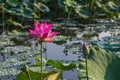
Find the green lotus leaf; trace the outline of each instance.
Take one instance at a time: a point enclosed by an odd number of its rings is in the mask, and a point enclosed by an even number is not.
[[[72,6],[73,7],[77,4],[76,1],[72,0],[65,0],[64,3],[65,4],[68,6]]]
[[[66,41],[68,38],[65,36],[63,36],[59,35],[61,36],[57,36],[52,39],[55,41]]]
[[[21,5],[17,5],[17,6],[10,9],[10,10],[15,11],[17,12],[15,13],[22,13],[23,11],[23,6]]]
[[[72,62],[73,63],[67,64],[65,64],[61,62],[57,62],[54,60],[48,60],[47,63],[60,70],[66,71],[67,70],[74,70],[76,68],[76,64]]]
[[[16,78],[16,80],[29,80],[27,72],[22,72],[19,74],[18,75]],[[29,71],[29,72],[31,79],[32,80],[40,80],[40,74],[36,72]]]
[[[41,3],[37,3],[37,5],[35,2],[34,6],[39,10],[43,12],[49,12],[50,10],[49,9],[45,4]]]
[[[29,0],[21,0],[25,3],[29,2]]]
[[[40,73],[40,67],[36,66],[32,66],[34,67],[29,67],[29,71],[30,69],[31,71]],[[44,73],[48,73],[48,72],[44,70],[47,68],[43,67],[43,68]]]
[[[10,5],[14,7],[17,6],[18,2],[18,0],[6,0],[6,2]]]
[[[87,11],[82,9],[82,7],[77,7],[75,10],[76,13],[80,16],[84,18],[88,18],[90,14],[89,10],[87,10]]]
[[[61,7],[65,7],[64,1],[60,0],[58,0],[58,5]]]
[[[15,15],[17,13],[13,10],[8,9],[4,7],[3,6],[4,11],[10,13],[11,15]]]
[[[8,19],[7,22],[14,25],[14,26],[18,26],[22,28],[23,27],[22,24],[19,23],[10,19]]]
[[[114,2],[110,1],[106,4],[112,9],[115,9],[116,5]]]
[[[102,7],[102,4],[98,1],[96,1],[96,4],[99,6],[97,7]]]
[[[25,8],[29,8],[33,10],[34,8],[34,4],[30,1],[28,2],[22,3]]]
[[[23,14],[25,17],[32,18],[33,12],[33,10],[29,8],[25,8],[24,10],[23,8]]]
[[[6,9],[4,10],[12,15],[16,15],[16,12],[8,9]]]
[[[21,72],[17,77],[16,80],[29,80],[29,78],[28,78],[26,73],[25,72]]]
[[[16,30],[14,30],[8,33],[8,35],[9,35],[13,36],[11,35],[20,36],[26,36],[28,34],[25,32],[20,32]]]
[[[120,66],[119,61],[120,63],[120,57],[119,57],[116,55],[110,52],[110,51],[108,52],[103,49],[96,47],[94,47],[90,49],[90,53],[88,57],[88,73],[90,80],[119,80],[120,78]],[[79,68],[81,72],[79,75],[79,78],[82,80],[86,80],[85,69],[85,61],[84,63],[82,59],[82,62],[80,59],[79,62]]]
[[[16,80],[30,80],[28,77],[28,74],[30,76],[31,80],[36,80],[40,80],[40,73],[31,71],[30,69],[28,72],[22,72],[17,75]],[[48,80],[49,77],[55,75],[53,74],[57,74],[58,75],[53,76],[57,78],[59,76],[59,72],[57,72],[51,71],[53,72],[43,73],[43,80]],[[55,80],[57,79],[52,79]],[[37,68],[37,70],[38,70],[38,69]]]
[[[53,0],[41,0],[41,2],[46,3],[50,2],[51,1]]]

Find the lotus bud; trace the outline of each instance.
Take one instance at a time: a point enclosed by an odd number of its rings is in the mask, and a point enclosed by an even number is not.
[[[89,52],[89,48],[84,42],[83,47],[83,54],[88,55],[90,51]]]

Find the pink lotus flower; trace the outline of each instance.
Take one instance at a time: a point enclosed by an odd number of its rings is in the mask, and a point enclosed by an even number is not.
[[[34,30],[30,30],[29,33],[32,37],[39,41],[53,42],[52,38],[58,34],[58,32],[52,32],[52,27],[53,25],[52,24],[48,24],[45,22],[44,22],[39,25],[38,22],[35,22],[34,26]]]

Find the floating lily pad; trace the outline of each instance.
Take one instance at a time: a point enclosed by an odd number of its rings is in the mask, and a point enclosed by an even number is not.
[[[75,63],[65,64],[61,63],[63,62],[57,62],[54,60],[48,60],[48,62],[47,63],[60,70],[66,71],[67,70],[74,70],[76,68],[76,64]]]

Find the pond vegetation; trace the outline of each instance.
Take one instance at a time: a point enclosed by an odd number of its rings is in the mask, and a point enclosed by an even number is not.
[[[120,78],[120,63],[119,65],[120,59],[120,4],[119,0],[0,0],[0,80],[119,80]]]

